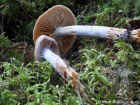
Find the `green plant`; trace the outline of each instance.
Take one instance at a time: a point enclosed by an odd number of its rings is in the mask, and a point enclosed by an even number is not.
[[[18,102],[12,98],[16,97],[16,94],[15,94],[8,90],[7,90],[2,91],[4,92],[0,91],[0,104],[3,105],[13,105],[18,104]]]
[[[139,7],[140,1],[138,0],[132,1],[134,0],[128,0],[125,2],[125,6],[124,6],[127,14],[129,17],[133,15],[133,12],[135,16],[139,16],[140,10],[139,12]]]
[[[85,16],[85,21],[84,19],[83,23],[88,23],[94,15],[95,14],[90,13]]]
[[[0,36],[0,47],[7,47],[11,45],[11,41],[8,39],[8,35],[6,38],[4,35],[6,33],[2,33]]]
[[[15,43],[11,43],[13,42],[9,40],[8,36],[6,37],[5,38],[4,34],[3,32],[0,36],[0,56],[2,59],[6,59],[7,58],[11,60],[12,62],[12,59],[14,64],[14,60],[13,57],[16,58],[18,58],[20,61],[22,58],[22,56],[23,54],[21,50],[20,51],[18,50],[19,46],[15,47],[13,47],[19,44]]]
[[[122,5],[122,1],[120,0],[111,0],[111,1],[107,3],[106,4],[104,0],[100,0],[98,3],[98,7],[96,13],[92,14],[94,13],[88,13],[85,17],[85,19],[83,23],[87,23],[94,17],[96,17],[96,19],[94,23],[94,25],[103,26],[110,26],[112,21],[115,22],[113,21],[118,15],[118,11],[123,9],[121,5]],[[115,17],[111,16],[113,12],[115,14],[117,15]]]

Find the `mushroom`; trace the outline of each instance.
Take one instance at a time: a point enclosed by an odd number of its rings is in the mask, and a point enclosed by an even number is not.
[[[127,29],[122,29],[110,27],[100,26],[90,26],[76,25],[76,21],[74,16],[72,12],[66,7],[61,5],[58,5],[54,6],[40,16],[37,21],[35,26],[33,34],[34,36],[34,41],[41,35],[51,35],[57,42],[60,49],[60,56],[62,57],[68,50],[72,45],[76,36],[84,36],[102,38],[116,40],[120,37],[121,38],[126,39],[131,41],[135,41],[139,43],[140,43],[140,30],[133,30],[129,32],[128,33]]]
[[[69,49],[73,44],[73,43],[75,40],[75,36],[57,36],[53,33],[55,32],[57,28],[67,26],[76,25],[76,21],[75,17],[71,11],[71,10],[66,7],[65,7],[61,5],[58,5],[54,6],[45,12],[37,19],[33,32],[33,38],[35,43],[37,39],[40,35],[46,35],[51,37],[55,39],[58,44],[58,46],[60,50],[59,52],[61,57],[66,54]]]
[[[69,66],[68,66],[64,60],[59,57],[59,52],[58,48],[57,43],[54,39],[45,35],[42,35],[38,37],[35,43],[34,56],[36,61],[38,61],[43,62],[44,60],[44,59],[49,61],[58,73],[67,81],[70,79],[71,79],[71,85],[80,95],[80,93],[84,93],[84,86],[80,83],[79,78],[79,76],[77,72]]]

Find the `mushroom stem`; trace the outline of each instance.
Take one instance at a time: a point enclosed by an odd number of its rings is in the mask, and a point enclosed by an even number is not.
[[[48,49],[44,49],[43,56],[46,60],[48,60],[59,74],[65,79],[67,79],[65,77],[65,73],[64,73],[68,67],[67,66],[64,60],[62,59],[57,55]],[[72,76],[72,72],[71,74],[72,70],[71,72],[69,69],[67,73],[71,76]],[[76,75],[78,76],[77,72]]]
[[[130,36],[129,33],[127,30],[128,29],[122,29],[110,27],[100,26],[88,26],[76,25],[72,25],[74,26],[69,26],[61,27],[57,28],[54,34],[57,36],[73,35],[74,36],[83,36],[94,37],[99,38],[110,39],[115,40],[119,38],[127,39],[128,40],[133,41],[140,42],[140,29],[136,30],[134,30],[130,31]]]
[[[72,87],[74,87],[78,93],[78,89],[77,86],[80,88],[80,92],[83,93],[84,91],[84,86],[80,83],[79,78],[79,77],[78,73],[74,72],[76,71],[74,70],[69,66],[67,66],[66,62],[57,55],[50,50],[48,49],[44,49],[43,53],[43,57],[50,62],[57,72],[67,81],[68,81],[69,77],[71,79],[71,83]]]
[[[58,52],[59,50],[57,46],[57,42],[54,39],[44,35],[41,35],[37,40],[35,44],[34,56],[36,61],[42,61],[40,62],[45,61],[41,58],[44,57],[46,61],[47,60],[48,60],[59,74],[67,81],[70,79],[71,79],[71,85],[77,92],[80,91],[80,93],[84,93],[84,86],[80,83],[79,78],[79,76],[77,72],[69,66],[67,64],[65,61],[66,60],[64,60],[59,57],[59,53]]]

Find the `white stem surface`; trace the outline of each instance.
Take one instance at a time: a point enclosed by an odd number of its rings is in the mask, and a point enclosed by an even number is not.
[[[57,66],[61,66],[61,68],[65,68],[67,67],[67,66],[63,60],[64,59],[62,59],[57,55],[53,53],[53,52],[48,49],[44,49],[44,53],[43,54],[44,58],[50,62],[55,69],[55,71],[56,69],[58,73],[64,78],[64,76],[62,72],[59,72],[63,70],[64,69],[60,70],[59,71],[60,67]]]
[[[126,38],[131,39],[133,41],[138,40],[140,32],[139,32],[140,30],[134,30],[130,32],[130,37],[129,34],[126,29],[122,29],[110,27],[100,26],[88,26],[78,25],[74,25],[72,26],[60,27],[56,29],[55,33],[53,34],[60,36],[67,35],[82,36],[94,37],[98,38],[102,38],[115,40],[119,38],[120,37],[125,39]]]
[[[59,73],[67,82],[70,77],[71,79],[71,83],[72,87],[74,87],[78,92],[78,87],[80,90],[80,92],[84,92],[84,86],[80,83],[79,78],[79,76],[77,72],[74,71],[76,70],[74,70],[66,64],[66,62],[57,55],[51,51],[49,50],[51,49],[44,49],[43,55],[45,59],[49,61],[58,73]]]

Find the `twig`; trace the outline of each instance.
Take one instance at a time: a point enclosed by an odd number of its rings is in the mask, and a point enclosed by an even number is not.
[[[77,60],[82,57],[80,56],[76,58],[73,60],[75,61]]]
[[[115,26],[122,17],[124,14],[123,14],[119,17],[120,18],[116,20],[113,25]]]
[[[25,9],[21,6],[23,10],[30,18],[34,19],[32,16],[27,13]]]
[[[126,66],[128,62],[129,59],[129,57],[121,70],[119,70],[119,76],[120,76],[122,71],[123,71]]]
[[[3,33],[3,14],[2,16],[2,21],[1,19],[2,22],[0,24],[1,33]],[[3,36],[3,38],[4,38],[4,37]]]
[[[84,70],[79,68],[75,71],[78,72],[82,71]]]
[[[13,29],[15,36],[16,34],[16,37],[10,40],[16,40],[20,35],[20,33],[19,33],[14,30]]]
[[[3,20],[3,14],[2,16],[2,22],[1,31],[3,34],[3,26],[4,28],[3,23],[4,23]],[[4,35],[3,38],[4,40]]]
[[[97,40],[93,47],[93,49],[97,46],[98,40]]]
[[[0,49],[5,48],[5,49],[9,49],[16,48],[16,47],[24,45],[26,43],[21,43],[23,44],[14,45],[16,46],[4,47],[0,47]],[[20,49],[20,48],[19,47],[19,49]]]
[[[10,64],[11,62],[10,57],[9,59],[3,50],[2,54],[4,57],[5,55],[5,57]]]
[[[0,24],[1,34],[3,30],[2,29],[1,22]]]
[[[98,40],[100,39],[97,39],[95,45],[94,43],[93,49],[98,45],[100,41]]]
[[[109,47],[111,42],[109,42],[107,46],[108,49]]]
[[[30,15],[29,15],[27,11],[21,6],[23,10],[30,18],[35,19]],[[22,2],[18,0],[14,0],[17,1],[19,3],[20,3]]]
[[[75,61],[82,57],[83,53],[84,52],[80,52],[78,57],[73,60]]]
[[[1,33],[0,37],[1,36],[4,36],[5,32]]]
[[[32,58],[29,50],[27,42],[25,42],[24,49],[24,51],[30,60]]]
[[[9,63],[11,63],[10,58],[7,57],[4,50],[7,49],[17,49],[15,48],[22,45],[23,44],[18,44],[20,45],[17,45],[9,47],[0,47],[0,53],[1,51],[3,56],[4,55],[6,59],[7,59]],[[23,48],[18,48],[18,50],[21,49]]]
[[[12,41],[17,39],[19,36],[18,34],[15,38],[11,39]]]
[[[106,68],[107,67],[111,66],[111,64],[107,64],[109,65],[102,66]],[[120,62],[122,61],[119,61],[115,63],[115,65],[118,64],[122,63]]]
[[[88,99],[84,94],[81,95],[89,102],[93,105],[96,105]]]
[[[0,8],[1,8],[7,5],[8,4],[4,4],[0,6]]]
[[[22,63],[23,63],[25,57],[24,56],[25,56],[25,53],[24,52],[22,57]],[[25,52],[25,51],[24,51]]]
[[[125,18],[122,22],[117,25],[116,27],[120,26],[121,24],[125,22],[127,18]]]

